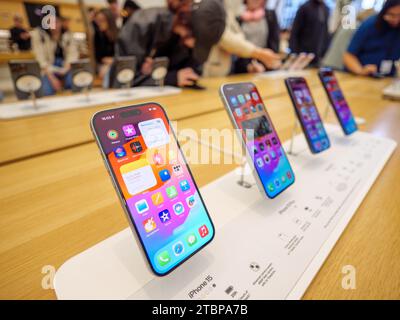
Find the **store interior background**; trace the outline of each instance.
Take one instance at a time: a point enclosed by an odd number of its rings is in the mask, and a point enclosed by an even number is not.
[[[16,100],[13,91],[13,86],[7,62],[10,51],[10,47],[8,43],[9,35],[9,29],[13,24],[13,17],[15,13],[19,14],[23,17],[26,28],[31,29],[26,13],[25,4],[43,4],[43,3],[56,5],[61,15],[70,19],[70,28],[80,45],[80,50],[83,55],[87,52],[86,35],[80,9],[77,0],[35,0],[31,1],[19,0],[0,0],[0,88],[2,88],[2,94],[0,98],[0,102],[5,101]],[[291,25],[298,7],[306,1],[304,0],[267,0],[267,6],[275,9],[281,28]],[[385,0],[355,0],[351,3],[358,9],[356,10],[373,8],[378,11]],[[144,8],[159,6],[165,6],[166,0],[137,0],[137,3]],[[84,0],[84,4],[88,7],[104,7],[106,4],[106,0]],[[325,0],[325,2],[332,11],[331,20],[331,24],[335,26],[335,9],[337,0]],[[229,0],[238,4],[231,6],[236,8],[240,11],[243,0]],[[26,58],[33,58],[28,54]],[[124,1],[120,0],[121,6]]]
[[[2,89],[4,96],[0,98],[0,104],[2,99],[12,100],[16,100],[13,91],[13,86],[7,62],[7,53],[11,53],[8,41],[10,34],[9,29],[13,24],[13,16],[16,14],[22,15],[24,22],[24,27],[31,30],[24,6],[25,3],[40,4],[49,4],[57,6],[61,15],[70,19],[70,26],[75,38],[79,41],[81,53],[87,51],[87,46],[85,41],[86,37],[80,9],[77,0],[36,0],[32,1],[16,0],[0,0],[0,88]],[[136,2],[144,8],[158,6],[165,6],[165,0],[140,0]],[[106,6],[106,0],[84,0],[84,4],[88,7],[92,6],[100,8]],[[120,0],[121,6],[124,1]],[[27,58],[33,58],[28,55]]]

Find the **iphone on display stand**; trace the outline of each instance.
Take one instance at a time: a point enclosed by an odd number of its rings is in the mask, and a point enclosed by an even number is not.
[[[358,128],[350,108],[345,98],[332,69],[326,67],[320,69],[318,73],[320,79],[327,95],[330,103],[335,112],[337,118],[345,134],[349,135],[353,133],[358,130]]]
[[[254,175],[259,187],[268,198],[274,198],[285,190],[294,183],[295,179],[294,173],[264,104],[260,95],[256,87],[253,83],[236,83],[223,85],[220,90],[221,97],[230,118],[235,128],[241,131],[240,137],[249,162],[254,168]]]
[[[8,62],[10,70],[16,95],[19,100],[23,100],[31,98],[33,102],[34,107],[36,107],[36,98],[39,98],[43,96],[43,92],[41,74],[40,67],[37,61],[33,60],[11,60]]]
[[[322,121],[306,81],[303,77],[291,77],[284,80],[293,104],[297,118],[300,123],[310,149],[312,153],[318,153],[330,148],[330,142]]]
[[[116,56],[110,69],[110,80],[109,82],[110,88],[128,88],[132,86],[135,77],[136,67],[137,60],[135,56]]]
[[[79,92],[84,91],[88,100],[88,93],[92,88],[94,78],[93,74],[93,69],[89,59],[82,59],[71,63],[72,87],[72,92]]]
[[[159,104],[153,103],[136,105],[101,111],[94,115],[91,122],[91,127],[105,164],[134,234],[151,269],[157,276],[163,276],[169,273],[211,242],[215,234],[214,227],[198,188],[170,125],[165,111]]]
[[[169,58],[167,57],[156,57],[158,58],[154,58],[152,70],[151,75],[152,79],[155,81],[158,86],[163,87],[164,85],[165,78],[168,72],[169,62]]]

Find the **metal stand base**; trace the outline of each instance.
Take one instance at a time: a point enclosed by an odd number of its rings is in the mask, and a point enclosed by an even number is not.
[[[90,99],[90,95],[89,97],[90,89],[87,85],[83,90],[83,92],[85,96],[86,101],[88,101],[89,103]]]
[[[330,113],[331,107],[330,103],[327,103],[324,111],[323,117],[323,121],[326,121]]]
[[[165,85],[165,78],[161,78],[163,79],[155,80],[156,84],[160,89],[161,90],[163,90]]]
[[[238,185],[242,187],[247,189],[251,188],[254,184],[251,183],[245,180],[245,173],[247,161],[245,157],[244,156],[240,167],[240,177],[238,181],[237,182]]]
[[[37,101],[34,91],[30,91],[30,97],[31,97],[34,109],[38,109]]]
[[[295,118],[295,121],[293,126],[291,138],[289,146],[289,150],[287,152],[288,154],[293,156],[295,155],[293,151],[294,143],[294,139],[297,133],[297,132],[299,125],[297,118]]]

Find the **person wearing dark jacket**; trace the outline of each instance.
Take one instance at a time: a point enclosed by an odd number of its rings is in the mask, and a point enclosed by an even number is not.
[[[244,3],[246,7],[243,13],[238,17],[238,21],[245,35],[246,39],[255,45],[261,48],[267,48],[277,53],[279,52],[280,34],[280,29],[275,11],[266,9],[266,0],[245,0]],[[234,65],[234,73],[259,72],[265,71],[265,67],[259,62],[250,59],[238,58]]]
[[[154,58],[164,56],[169,57],[170,63],[164,84],[182,87],[194,85],[199,77],[201,66],[207,59],[212,46],[219,41],[225,28],[225,11],[220,0],[204,0],[200,2],[191,0],[167,0],[168,8],[151,8],[136,11],[124,25],[119,36],[117,48],[117,54],[123,56],[132,55],[136,56],[138,62],[137,75],[135,83],[139,85],[150,85],[155,83],[150,78]],[[141,79],[139,84],[138,79]]]
[[[141,8],[135,1],[131,0],[125,0],[121,14],[123,18],[122,23],[125,24],[129,19],[134,12],[141,9]]]
[[[395,64],[400,58],[400,0],[387,0],[379,13],[370,17],[364,21],[354,35],[347,50],[343,56],[346,69],[354,74],[367,76],[378,72],[386,76],[394,76],[396,72]]]
[[[113,58],[115,54],[115,46],[117,39],[118,31],[113,14],[110,9],[104,8],[96,13],[93,25],[94,29],[94,43],[96,63],[96,67],[98,74],[101,79],[104,79],[108,73],[113,61]]]
[[[304,52],[309,53],[313,53],[315,56],[313,63],[315,65],[319,63],[328,48],[330,37],[328,29],[329,10],[323,0],[309,0],[300,7],[296,14],[292,28],[289,43],[289,47],[293,53],[299,53]]]
[[[23,20],[21,16],[17,14],[13,16],[14,25],[10,30],[10,39],[11,43],[16,45],[18,50],[25,51],[30,50],[31,48],[31,37],[29,33],[23,26]]]

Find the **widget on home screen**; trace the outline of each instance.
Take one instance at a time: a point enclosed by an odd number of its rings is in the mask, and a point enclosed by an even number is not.
[[[294,104],[300,121],[312,152],[318,153],[327,149],[330,147],[330,142],[317,109],[314,102],[308,87],[304,79],[294,79],[288,81],[293,95]]]
[[[272,198],[276,196],[288,187],[294,182],[294,174],[276,132],[268,115],[258,92],[255,87],[248,91],[243,93],[246,89],[242,86],[239,93],[238,91],[227,94],[227,99],[238,127],[243,130],[243,138],[246,143],[247,149],[250,154],[259,177],[267,195]]]
[[[348,135],[358,130],[357,125],[354,118],[349,106],[340,88],[337,80],[335,76],[332,71],[324,72],[322,70],[322,80],[325,87],[330,100],[340,123],[346,135]]]
[[[120,190],[125,200],[131,218],[141,239],[148,257],[155,271],[160,274],[166,273],[210,241],[213,236],[213,226],[206,209],[200,197],[192,177],[186,165],[173,135],[168,130],[168,122],[161,109],[151,112],[142,112],[139,116],[135,116],[124,119],[117,114],[112,117],[105,117],[96,119],[101,143]]]

